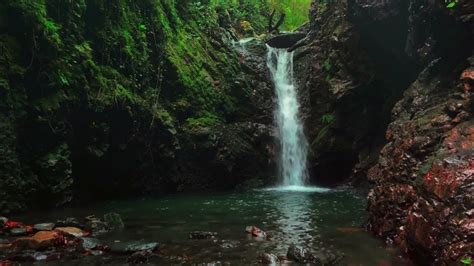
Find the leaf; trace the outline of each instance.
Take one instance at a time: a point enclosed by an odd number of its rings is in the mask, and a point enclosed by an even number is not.
[[[461,260],[461,264],[462,263],[466,265],[471,265],[472,263],[472,259],[470,258],[465,258]]]
[[[144,31],[148,30],[147,29],[146,25],[142,24],[140,24],[139,27],[140,30]]]
[[[456,6],[456,2],[452,2],[448,4],[447,7],[447,8],[451,9],[455,7]]]

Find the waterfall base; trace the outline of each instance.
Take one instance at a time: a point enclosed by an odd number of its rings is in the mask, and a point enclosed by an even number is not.
[[[265,191],[285,192],[293,192],[312,193],[323,193],[331,191],[330,189],[326,188],[319,187],[301,186],[279,186],[281,187],[277,187],[262,189]]]

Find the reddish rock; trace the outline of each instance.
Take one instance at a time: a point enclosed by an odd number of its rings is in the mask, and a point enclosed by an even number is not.
[[[246,228],[246,232],[250,234],[254,237],[265,238],[267,236],[266,232],[255,226],[247,226]]]
[[[37,250],[42,249],[46,249],[55,246],[64,245],[64,239],[60,233],[52,231],[39,231],[35,235],[31,237],[27,237],[19,238],[13,243],[13,247],[20,250],[27,249]]]
[[[460,78],[463,82],[464,84],[464,89],[465,93],[471,92],[474,85],[474,69],[466,69],[462,74]]]
[[[431,74],[421,74],[405,93],[404,97],[395,107],[393,120],[387,131],[388,142],[382,150],[377,164],[368,171],[369,180],[375,184],[368,197],[369,229],[376,234],[389,240],[400,246],[403,250],[412,254],[414,259],[421,263],[445,265],[454,265],[473,252],[474,212],[473,206],[474,198],[474,125],[471,96],[458,97],[459,81],[453,80],[448,86],[440,81],[450,79]],[[471,72],[464,72],[462,80],[471,86]],[[429,97],[425,97],[428,91]]]
[[[436,244],[435,240],[437,236],[436,233],[437,233],[431,224],[421,215],[417,213],[412,213],[408,216],[406,228],[407,232],[407,236],[419,246],[426,250],[430,250]]]

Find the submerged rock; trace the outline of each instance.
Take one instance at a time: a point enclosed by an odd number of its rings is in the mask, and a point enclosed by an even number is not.
[[[9,256],[8,259],[12,261],[23,262],[47,261],[52,261],[61,259],[62,255],[60,252],[50,251],[46,251],[48,252],[30,252],[16,253]]]
[[[148,263],[149,259],[150,255],[151,257],[152,252],[148,250],[144,250],[146,251],[138,251],[134,253],[127,258],[127,262],[131,264],[144,264]]]
[[[265,253],[260,256],[260,260],[261,264],[270,265],[276,265],[280,262],[278,257],[276,255],[269,253]]]
[[[23,236],[28,234],[29,232],[28,228],[26,227],[17,227],[19,228],[14,228],[10,229],[9,233],[11,234],[9,235],[16,236]]]
[[[33,227],[34,230],[39,231],[50,231],[54,229],[55,225],[54,223],[41,223],[39,224],[35,224]]]
[[[86,250],[92,250],[94,249],[103,247],[103,246],[102,242],[98,239],[94,238],[85,237],[80,239],[82,240],[81,244],[81,247]]]
[[[255,226],[247,226],[246,228],[246,232],[250,234],[254,237],[262,238],[266,238],[267,237],[267,233],[259,228]]]
[[[287,258],[296,262],[302,263],[313,262],[315,258],[311,252],[307,249],[306,248],[294,245],[291,245],[288,249],[287,254]]]
[[[124,254],[129,254],[141,251],[148,251],[152,252],[158,249],[159,247],[159,243],[155,242],[146,243],[146,242],[137,241],[134,241],[130,242],[126,242],[114,243],[111,247],[111,251],[115,253]]]
[[[96,236],[99,235],[107,233],[110,231],[108,224],[93,215],[92,215],[85,218],[86,222],[86,229],[92,232],[92,234]]]
[[[84,228],[84,225],[80,223],[77,219],[73,217],[69,217],[64,220],[60,220],[56,222],[56,226],[61,227],[73,227]]]
[[[219,233],[215,232],[197,231],[193,232],[191,232],[189,236],[189,239],[213,239],[217,237]]]
[[[121,217],[119,214],[115,213],[109,213],[104,215],[104,220],[105,222],[111,230],[121,230],[125,227]]]

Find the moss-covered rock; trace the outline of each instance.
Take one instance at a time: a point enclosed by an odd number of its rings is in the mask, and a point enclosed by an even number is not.
[[[177,152],[188,146],[181,144],[204,128],[215,128],[222,124],[256,120],[252,115],[252,110],[243,110],[249,101],[254,84],[250,82],[235,83],[236,73],[244,73],[240,55],[231,45],[238,31],[240,21],[249,20],[256,31],[264,30],[267,5],[259,2],[225,3],[218,1],[205,1],[149,0],[143,1],[113,0],[47,1],[8,0],[0,2],[0,149],[2,153],[0,160],[0,208],[3,212],[14,211],[32,206],[48,206],[61,204],[72,200],[72,195],[91,196],[102,196],[174,189],[178,186],[173,176],[193,175],[198,180],[201,173],[183,173],[176,161]],[[259,79],[240,76],[240,80]]]

